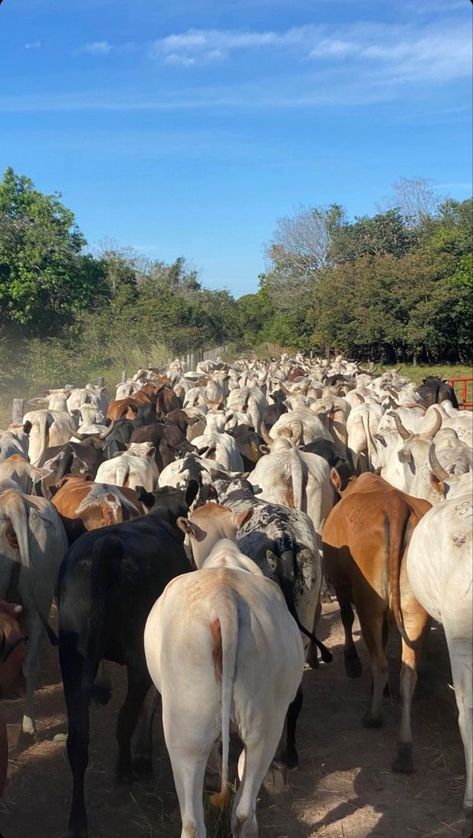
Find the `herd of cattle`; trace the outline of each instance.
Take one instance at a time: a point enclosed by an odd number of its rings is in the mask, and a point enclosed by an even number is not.
[[[118,776],[125,780],[151,769],[151,718],[157,702],[144,701],[153,683],[161,695],[163,726],[181,811],[183,838],[204,837],[203,780],[209,758],[221,766],[221,785],[212,802],[222,807],[228,797],[229,732],[240,736],[239,784],[232,809],[232,835],[247,838],[258,835],[255,807],[259,788],[274,756],[287,765],[297,766],[296,723],[302,704],[302,671],[333,655],[316,637],[322,599],[332,591],[338,600],[345,636],[344,657],[347,676],[359,677],[362,667],[352,638],[355,605],[371,661],[373,687],[364,725],[380,726],[388,669],[385,651],[390,613],[401,636],[401,724],[393,771],[414,771],[410,712],[421,640],[430,616],[444,625],[466,762],[465,809],[473,807],[472,688],[472,415],[460,410],[452,388],[438,379],[427,379],[419,389],[396,371],[379,373],[338,357],[331,362],[297,356],[270,361],[202,362],[188,372],[177,359],[166,370],[144,369],[119,386],[111,403],[99,386],[51,390],[22,421],[0,433],[0,597],[0,665],[0,694],[7,695],[24,676],[26,691],[21,736],[35,736],[34,694],[39,668],[39,642],[44,632],[57,642],[68,718],[67,750],[74,783],[68,833],[75,838],[88,835],[84,783],[88,757],[90,699],[106,704],[112,691],[102,662],[113,661],[126,666],[128,689],[117,720]],[[0,724],[0,794],[6,777],[7,753],[5,726]],[[59,616],[59,638],[49,624],[50,607],[56,596]]]

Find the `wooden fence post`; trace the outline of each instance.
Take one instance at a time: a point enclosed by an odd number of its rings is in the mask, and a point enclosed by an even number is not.
[[[17,424],[21,423],[24,413],[24,406],[25,400],[20,398],[14,398],[12,406],[12,423]]]
[[[125,383],[126,381],[126,370],[122,370],[121,375],[121,383]]]

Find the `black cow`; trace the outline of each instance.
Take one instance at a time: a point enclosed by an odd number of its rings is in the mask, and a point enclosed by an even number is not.
[[[276,399],[274,404],[272,404],[265,406],[262,420],[268,432],[270,431],[272,427],[283,414],[289,412],[287,407],[280,399]],[[270,397],[274,399],[275,393]],[[282,394],[284,399],[287,397],[283,394]]]
[[[459,407],[458,401],[455,392],[453,388],[446,379],[441,379],[436,376],[430,376],[423,379],[423,384],[417,388],[417,392],[427,408],[433,404],[438,404],[445,400],[449,399],[455,408]]]
[[[59,481],[67,474],[71,474],[84,476],[89,475],[93,480],[100,465],[106,458],[102,446],[104,444],[92,438],[83,442],[69,442],[59,446],[50,447],[45,450],[38,464],[41,468],[46,466],[50,473],[42,482],[43,492],[47,495],[47,487]]]
[[[110,698],[110,688],[95,681],[99,663],[103,660],[112,660],[127,667],[128,691],[118,716],[116,734],[119,748],[117,774],[122,780],[131,780],[133,773],[131,738],[151,682],[145,660],[143,638],[144,628],[149,612],[169,581],[176,576],[191,570],[183,545],[183,533],[176,525],[177,517],[186,515],[198,489],[198,483],[192,482],[185,492],[167,486],[153,494],[154,503],[148,514],[134,520],[88,532],[77,540],[68,551],[61,566],[58,585],[59,617],[59,654],[69,726],[67,749],[73,777],[73,793],[69,824],[70,834],[74,838],[83,838],[87,833],[87,817],[84,793],[84,775],[88,763],[89,705],[91,697],[104,704]]]
[[[239,452],[242,457],[245,471],[253,471],[257,461],[261,458],[262,454],[260,450],[260,446],[264,441],[262,437],[255,431],[253,427],[246,425],[239,425],[234,428],[228,429],[227,433],[234,438]]]
[[[140,442],[151,441],[155,448],[155,458],[157,466],[160,471],[176,459],[176,450],[193,450],[192,445],[185,446],[187,427],[199,420],[195,417],[188,417],[182,409],[176,409],[167,415],[164,421],[159,421],[149,425],[144,425],[133,430],[131,435],[130,442]]]
[[[342,454],[342,444],[323,439],[317,439],[303,446],[301,450],[308,453],[316,454],[324,458],[331,467],[337,467],[342,464],[350,476],[355,474],[355,469],[351,453],[349,449],[343,446],[344,450]]]

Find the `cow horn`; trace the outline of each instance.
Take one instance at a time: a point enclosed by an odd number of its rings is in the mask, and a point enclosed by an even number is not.
[[[398,368],[393,371],[398,374],[403,367],[403,364],[401,364]]]
[[[449,474],[441,465],[437,457],[435,450],[435,446],[433,441],[430,446],[428,454],[429,462],[430,467],[434,475],[442,482],[449,478]]]
[[[260,434],[266,444],[270,445],[275,441],[271,438],[266,429],[265,423],[262,421],[261,423]]]
[[[440,429],[442,424],[442,417],[439,411],[434,408],[434,410],[436,417],[434,425],[429,431],[423,432],[420,436],[425,439],[432,439],[437,433]]]
[[[285,386],[283,382],[279,382],[279,387],[285,395],[290,396],[292,395],[292,392],[286,387]]]
[[[412,438],[413,434],[406,429],[401,420],[398,414],[394,412],[389,412],[389,415],[393,416],[396,428],[403,440],[409,440]]]
[[[100,440],[104,440],[105,439],[110,435],[114,428],[115,424],[115,420],[113,420],[108,428],[97,436]]]

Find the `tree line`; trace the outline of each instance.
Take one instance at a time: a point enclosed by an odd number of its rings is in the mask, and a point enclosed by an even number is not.
[[[473,324],[473,254],[471,236],[472,201],[437,200],[428,183],[419,179],[398,181],[391,204],[375,215],[349,219],[341,206],[300,208],[293,216],[279,220],[272,241],[266,246],[267,270],[259,278],[259,291],[236,299],[226,290],[204,289],[197,272],[180,256],[171,264],[114,247],[104,247],[98,255],[87,252],[85,238],[78,228],[72,211],[62,204],[60,194],[46,195],[36,189],[31,179],[7,168],[0,183],[0,361],[4,383],[12,361],[22,359],[25,376],[37,373],[41,359],[61,371],[60,380],[80,368],[84,375],[97,367],[125,363],[135,351],[152,358],[157,345],[175,354],[225,343],[248,348],[271,342],[296,349],[341,352],[354,357],[392,362],[469,362]]]

